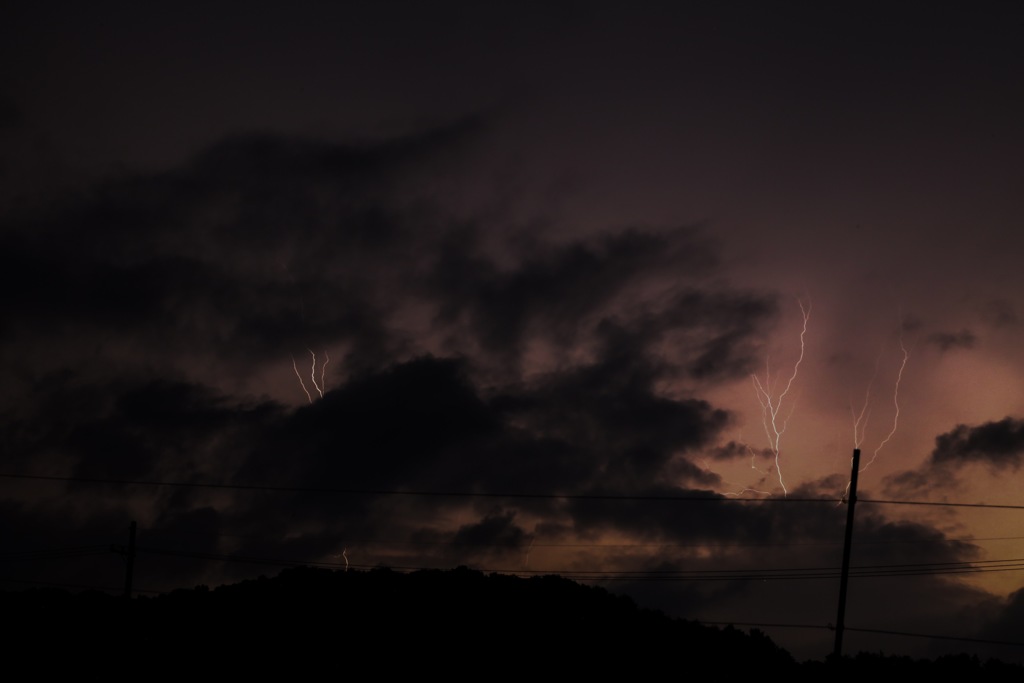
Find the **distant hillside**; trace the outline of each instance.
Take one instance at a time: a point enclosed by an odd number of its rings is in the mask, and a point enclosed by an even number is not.
[[[72,594],[48,589],[0,594],[0,607],[7,625],[14,628],[12,653],[52,669],[129,664],[155,670],[216,670],[233,673],[296,673],[328,670],[339,676],[370,672],[381,674],[522,675],[545,673],[648,675],[691,672],[693,666],[713,667],[722,674],[835,673],[833,666],[797,662],[761,632],[712,628],[637,607],[630,599],[554,576],[523,578],[477,572],[464,568],[403,573],[384,569],[365,572],[299,568],[282,571],[280,575],[209,589],[180,590],[155,597],[138,597],[128,604],[122,599],[97,593]],[[892,658],[864,656],[844,664],[866,671],[885,671],[894,665],[902,671],[927,664]],[[976,659],[957,660],[964,673],[1021,676],[1024,667],[984,668]]]

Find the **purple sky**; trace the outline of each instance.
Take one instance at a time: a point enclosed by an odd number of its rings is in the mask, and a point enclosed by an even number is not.
[[[0,480],[0,517],[8,552],[119,541],[130,518],[151,547],[210,553],[375,564],[564,572],[838,567],[845,507],[834,504],[657,503],[645,495],[839,498],[856,441],[872,464],[859,476],[862,499],[1024,505],[1018,478],[1024,455],[1022,316],[1024,55],[1019,39],[1024,12],[1007,2],[947,11],[925,2],[884,9],[724,3],[706,11],[663,3],[383,3],[176,3],[161,10],[139,3],[9,2],[0,11],[0,254],[5,287],[0,363],[0,471],[52,476],[385,490],[638,496],[632,501],[280,494]],[[1024,591],[1017,571],[853,580],[850,626],[1024,642]],[[854,565],[1012,560],[1024,554],[1023,511],[866,504],[859,507]],[[826,625],[834,620],[837,581],[612,582],[608,585],[679,616],[716,621]],[[137,586],[158,589],[231,580],[267,570],[259,565],[140,557]],[[5,578],[117,585],[118,557],[0,567]],[[918,654],[980,646],[849,634],[846,647]],[[800,657],[824,657],[833,637],[828,630],[778,629],[769,633]],[[767,390],[781,436],[774,454],[753,378]]]

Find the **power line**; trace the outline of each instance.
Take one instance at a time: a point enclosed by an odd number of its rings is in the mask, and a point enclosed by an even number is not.
[[[348,565],[342,562],[331,562],[274,558],[267,558],[186,551],[178,551],[146,547],[136,547],[136,552],[156,555],[202,559],[227,562],[234,562],[254,564],[263,564],[281,566],[307,566],[331,568],[344,568]],[[367,565],[358,565],[359,568],[373,568]],[[356,569],[356,564],[351,566]]]
[[[349,495],[433,497],[498,498],[525,499],[586,500],[626,500],[698,502],[742,502],[837,503],[835,498],[742,498],[722,497],[713,493],[703,496],[667,495],[540,493],[505,492],[442,491],[386,489],[357,489],[326,487],[297,487],[264,485],[232,484],[208,482],[188,482],[56,476],[9,473],[0,473],[0,478],[104,484],[191,488],[201,488],[288,493],[315,493]]]
[[[923,638],[969,642],[982,644],[1003,645],[1019,647],[1024,647],[1024,642],[1012,641],[1004,641],[985,639],[928,634],[876,629],[857,628],[847,627],[847,631],[856,631],[860,632]]]
[[[943,635],[918,633],[877,629],[857,628],[847,626],[845,630],[850,631],[921,638],[939,640],[957,641],[984,644],[1024,647],[1024,642],[1007,641]],[[710,621],[699,619],[695,621],[705,625],[754,627],[759,628],[795,628],[829,630],[834,630],[834,626],[830,625],[770,623],[727,621]]]
[[[94,545],[66,548],[42,549],[0,553],[0,561],[27,561],[45,559],[57,559],[104,554],[109,551],[109,545]]]
[[[402,490],[398,489],[360,489],[325,487],[300,487],[246,484],[233,484],[210,482],[191,482],[55,476],[12,473],[0,473],[0,478],[102,484],[254,491],[285,493],[315,493],[345,495],[474,498],[536,499],[563,500],[606,500],[715,503],[728,502],[761,503],[838,503],[836,498],[797,498],[793,497],[773,498],[748,498],[730,497],[712,493],[705,495],[591,494],[457,491]],[[954,507],[965,507],[1024,510],[1024,505],[1003,505],[993,504],[857,499],[861,503]]]
[[[470,543],[450,541],[417,541],[401,539],[355,539],[338,536],[334,540],[345,545],[347,549],[358,552],[361,548],[364,553],[369,546],[395,550],[425,546],[451,548],[502,548],[511,552],[524,553],[542,548],[571,549],[579,548],[612,550],[658,548],[744,548],[749,547],[834,546],[834,543],[806,544],[781,543],[775,544],[697,544],[675,543],[639,543],[631,544],[609,543],[533,543],[526,545],[519,543]],[[997,563],[1020,562],[1024,560],[980,560],[959,562],[864,566],[857,567],[863,575],[868,569],[883,570],[892,574],[928,567],[936,574],[941,567],[944,573],[966,573],[977,572],[980,565]],[[307,562],[299,559],[269,560],[291,565]],[[247,561],[268,562],[267,558],[243,558]],[[174,535],[208,536],[205,534],[181,534],[174,531]],[[217,534],[216,537],[237,537],[229,534]],[[323,563],[327,566],[343,566],[339,563]],[[241,538],[258,539],[262,537],[249,535]],[[146,529],[147,533],[163,531],[159,529]],[[210,559],[228,559],[220,554]],[[1018,569],[1017,565],[1011,565],[1004,570]],[[765,570],[722,570],[751,572]],[[792,571],[806,571],[805,567]],[[308,564],[317,564],[312,560]],[[989,571],[998,569],[994,566]]]
[[[687,543],[680,542],[620,543],[536,542],[527,546],[534,549],[545,548],[589,548],[624,549],[660,548],[705,549],[762,548],[813,547],[833,547],[842,543],[822,541],[801,543],[788,542],[784,543]],[[408,547],[431,546],[485,548],[506,548],[525,551],[527,547],[516,541],[502,543],[475,543],[456,541],[373,538],[353,538],[334,535],[333,540],[339,543],[346,543],[349,547],[384,546],[401,546]],[[210,534],[203,532],[185,532],[174,529],[143,528],[139,530],[148,534],[180,536],[192,536],[206,538],[238,538],[252,540],[264,540],[266,537],[249,534],[228,534],[224,533]],[[909,544],[936,543],[930,539],[920,541],[868,541],[863,544]]]
[[[826,630],[834,630],[834,626],[828,626],[816,624],[792,624],[770,623],[741,622],[733,621],[709,621],[701,619],[694,619],[699,623],[704,625],[723,626],[737,626],[763,628],[796,628]]]
[[[586,579],[621,580],[707,581],[712,580],[776,580],[834,578],[838,569],[834,567],[785,567],[752,569],[642,570],[555,570],[554,573]],[[854,576],[861,578],[934,575],[958,573],[982,573],[1024,570],[1024,558],[1011,558],[965,562],[947,562],[859,565],[851,568]],[[318,566],[332,568],[356,568],[365,566],[350,563],[291,558],[269,558],[144,547],[139,547],[136,551],[157,555],[184,557],[217,561],[268,564],[283,566]],[[0,555],[0,559],[21,560],[56,559],[103,554],[110,552],[111,546],[81,546],[81,547],[23,551]],[[501,569],[487,569],[482,571],[530,575],[541,573],[553,573],[551,570]]]
[[[862,503],[904,505],[928,506],[951,507],[1003,509],[1024,510],[1024,505],[994,504],[972,503],[933,502],[921,501],[873,500],[858,498],[857,502]]]
[[[58,582],[0,577],[0,583],[12,583],[32,585],[36,585],[93,590],[108,592],[119,593],[124,589],[105,586],[101,586],[86,584]],[[141,589],[135,588],[134,592],[148,593],[157,595],[168,592],[148,589]]]
[[[839,569],[834,567],[791,567],[764,569],[646,570],[576,570],[478,569],[483,572],[529,576],[554,574],[579,580],[601,581],[757,581],[832,579],[839,577]],[[851,576],[859,578],[903,577],[966,573],[982,573],[1024,570],[1024,559],[982,561],[974,563],[932,563],[856,566],[851,568]],[[371,566],[349,562],[329,562],[290,558],[271,558],[171,550],[140,546],[137,551],[141,553],[218,561],[283,566],[312,566],[330,568],[365,569]],[[413,571],[438,568],[434,567],[391,566],[394,570]]]
[[[660,548],[699,549],[789,548],[820,548],[842,546],[842,541],[813,540],[806,542],[695,543],[680,542],[608,543],[592,542],[588,543],[572,542],[534,542],[528,546],[533,549],[548,548],[571,549],[575,548],[632,549]],[[468,542],[445,540],[418,540],[403,538],[354,538],[335,534],[330,539],[354,547],[384,546],[391,547],[439,547],[506,548],[526,551],[520,540],[501,543]],[[858,546],[883,546],[934,545],[965,542],[976,543],[991,541],[1023,540],[1024,536],[1002,536],[998,537],[947,537],[938,542],[934,539],[904,540],[884,540],[876,539],[859,541]],[[233,538],[253,540],[265,540],[265,536],[250,534],[191,532],[174,529],[149,527],[140,528],[140,532],[164,536],[215,538]]]

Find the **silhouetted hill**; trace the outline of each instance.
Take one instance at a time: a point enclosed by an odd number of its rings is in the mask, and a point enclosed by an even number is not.
[[[205,586],[131,601],[94,592],[75,595],[51,589],[0,594],[0,606],[14,635],[12,652],[51,669],[131,664],[148,670],[294,674],[329,669],[339,676],[370,672],[381,674],[512,675],[567,671],[573,674],[663,675],[713,667],[721,674],[837,674],[835,664],[797,662],[761,632],[713,628],[637,607],[630,599],[554,576],[519,578],[464,569],[403,572],[385,570],[339,572],[297,567],[272,578],[261,578],[208,590]],[[1024,668],[990,663],[987,670],[974,658],[951,658],[940,664],[868,655],[844,661],[844,670],[867,673],[953,670],[974,676],[985,673],[1019,677]]]

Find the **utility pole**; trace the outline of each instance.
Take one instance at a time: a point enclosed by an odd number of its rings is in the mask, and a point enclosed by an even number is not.
[[[854,519],[854,510],[856,501],[860,454],[860,448],[855,448],[853,452],[852,469],[849,492],[847,499],[847,514],[838,608],[833,656],[838,661],[842,654],[842,644],[845,626],[844,622],[851,551]]]
[[[127,601],[131,601],[135,553],[136,555],[136,521],[132,520],[130,524],[129,535],[129,543],[126,553],[126,568],[124,588],[124,596]]]

